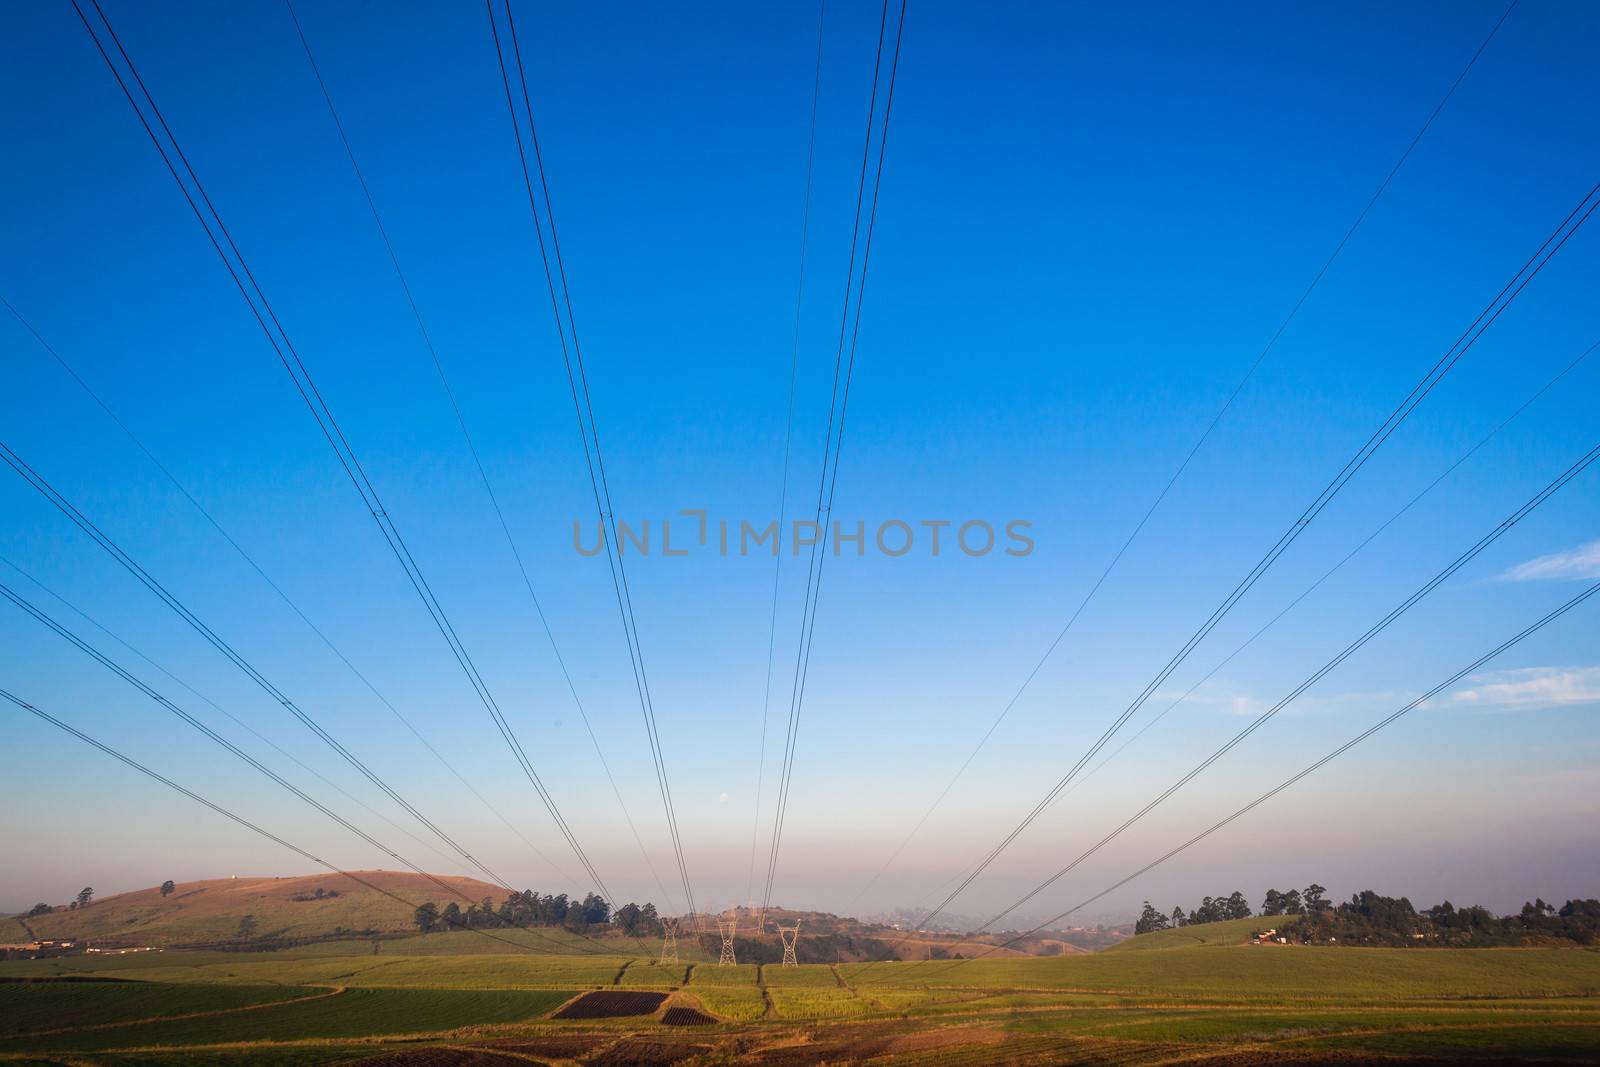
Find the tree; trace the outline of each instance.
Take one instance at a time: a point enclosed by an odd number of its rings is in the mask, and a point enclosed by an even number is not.
[[[446,926],[451,929],[458,929],[462,926],[460,906],[454,901],[450,901],[442,908],[441,919]]]
[[[610,905],[605,899],[594,893],[588,893],[580,906],[585,922],[592,924],[603,924],[610,921]]]
[[[1269,888],[1266,892],[1260,914],[1264,917],[1273,917],[1285,914],[1284,895],[1274,888]]]
[[[1223,905],[1224,914],[1227,919],[1241,919],[1250,917],[1252,913],[1249,905],[1242,892],[1235,890]]]
[[[246,914],[240,920],[237,931],[237,938],[242,941],[247,941],[255,934],[258,924],[253,914]]]
[[[1325,897],[1326,887],[1313,883],[1303,890],[1303,903],[1307,912],[1314,913],[1324,911],[1331,906]]]
[[[1175,928],[1187,925],[1187,920],[1181,908],[1182,907],[1175,907],[1172,913],[1170,921],[1170,927]]]
[[[1339,913],[1346,918],[1358,918],[1376,930],[1405,934],[1413,933],[1417,924],[1417,915],[1410,901],[1405,897],[1393,898],[1384,896],[1371,890],[1364,890],[1353,895],[1349,904],[1340,906]]]
[[[1304,915],[1306,910],[1299,890],[1290,890],[1281,895],[1281,901],[1283,908],[1283,913],[1287,915]]]
[[[1135,925],[1135,935],[1144,934],[1166,929],[1168,925],[1167,917],[1152,906],[1149,901],[1145,901],[1141,914]]]
[[[52,913],[53,908],[47,904],[42,902],[36,904],[28,912],[26,917],[31,918],[40,915]]]
[[[413,921],[423,934],[431,932],[439,922],[439,911],[434,902],[429,901],[417,907],[413,915]]]
[[[86,907],[91,903],[94,895],[94,891],[92,887],[85,887],[78,892],[75,903],[79,907]]]
[[[175,885],[174,881],[169,879],[163,882],[160,887],[160,892],[163,898],[169,896],[175,891]]]

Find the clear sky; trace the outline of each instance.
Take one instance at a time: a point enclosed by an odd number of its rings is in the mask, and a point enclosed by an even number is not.
[[[833,516],[847,522],[1030,521],[1035,550],[827,560],[776,899],[835,911],[914,905],[1020,819],[1204,619],[1600,176],[1600,7],[1524,0],[1487,50],[1068,637],[900,862],[862,893],[1074,609],[1504,10],[1500,3],[1231,7],[912,2]],[[618,517],[672,519],[681,508],[763,524],[777,515],[793,331],[817,9],[809,5],[518,5],[518,19]],[[0,290],[315,622],[520,832],[565,870],[577,868],[355,496],[68,3],[7,5],[0,30]],[[104,5],[573,831],[625,898],[663,898],[628,834],[494,518],[285,10],[279,2]],[[573,520],[593,522],[590,493],[484,12],[473,5],[303,2],[299,12],[569,667],[656,869],[673,868],[605,561],[572,550]],[[1600,886],[1600,618],[1593,602],[1173,865],[1103,901],[1092,914],[1126,915],[1143,897],[1190,906],[1203,894],[1317,882],[1508,908]],[[419,746],[9,315],[0,314],[0,437],[366,762],[517,886],[586,891],[547,864]],[[952,910],[991,912],[1121,821],[1596,444],[1600,352],[1582,362],[1290,614],[1105,769],[1050,810]],[[1600,471],[1589,471],[1210,772],[1035,903],[1045,916],[1116,880],[1495,646],[1600,574]],[[703,907],[746,899],[760,739],[773,561],[714,553],[628,559],[640,633],[692,879]],[[1581,230],[1129,727],[1130,733],[1192,684],[1600,338],[1600,221]],[[295,873],[306,865],[15,710],[1,711],[0,907],[229,873]],[[0,609],[0,686],[347,867],[393,862],[264,782],[9,604]],[[7,469],[0,469],[0,553],[317,772],[424,835]],[[828,5],[794,420],[790,506],[815,499],[879,7]],[[0,578],[307,789],[430,869],[463,870],[351,803],[110,642],[5,564]],[[784,561],[762,827],[763,854],[801,610],[804,564]]]

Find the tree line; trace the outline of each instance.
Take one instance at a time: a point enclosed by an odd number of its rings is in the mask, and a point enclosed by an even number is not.
[[[497,905],[487,896],[463,909],[456,901],[449,901],[441,907],[432,901],[423,903],[414,911],[413,922],[422,933],[446,930],[492,928],[562,927],[577,933],[586,933],[596,926],[615,928],[628,935],[643,936],[659,935],[664,930],[655,905],[648,902],[642,905],[631,902],[613,910],[608,902],[593,892],[573,901],[567,894],[541,895],[531,890],[511,893]]]
[[[1267,889],[1259,913],[1260,917],[1282,917],[1293,926],[1293,937],[1305,944],[1322,943],[1471,946],[1510,945],[1555,940],[1587,945],[1600,942],[1600,899],[1571,899],[1559,907],[1541,900],[1525,903],[1519,913],[1501,916],[1477,905],[1458,908],[1448,901],[1418,911],[1406,897],[1389,897],[1367,889],[1352,895],[1349,901],[1335,904],[1326,897],[1327,889],[1315,883],[1302,890]],[[1178,906],[1168,915],[1146,901],[1135,925],[1135,935],[1205,923],[1248,918],[1254,914],[1242,893],[1236,890],[1226,897],[1205,897],[1199,906],[1186,913]]]
[[[84,887],[67,906],[67,910],[74,911],[82,907],[87,907],[93,900],[95,890],[91,887]],[[35,905],[26,913],[25,917],[33,917],[51,913],[57,909],[48,904],[41,902]]]

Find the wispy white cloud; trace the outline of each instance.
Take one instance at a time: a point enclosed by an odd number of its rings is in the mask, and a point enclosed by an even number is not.
[[[1281,713],[1287,715],[1339,715],[1391,708],[1412,698],[1407,694],[1395,691],[1374,690],[1339,692],[1325,694],[1309,693],[1298,698]],[[1185,706],[1205,709],[1228,715],[1255,717],[1270,708],[1275,702],[1237,689],[1226,683],[1216,682],[1203,685],[1183,701]],[[1163,691],[1154,694],[1153,702],[1161,710],[1184,695],[1182,691]]]
[[[1600,578],[1600,540],[1596,540],[1565,551],[1542,556],[1514,566],[1503,573],[1500,578],[1507,581],[1561,580]]]
[[[1182,690],[1161,690],[1153,695],[1152,703],[1160,710],[1181,698],[1184,705],[1219,711],[1229,715],[1250,716],[1258,715],[1270,706],[1268,702],[1218,683],[1207,683],[1186,696]]]
[[[1522,711],[1546,708],[1600,703],[1600,666],[1576,667],[1533,667],[1486,673],[1468,678],[1468,687],[1455,691],[1449,698],[1453,705],[1496,710]]]

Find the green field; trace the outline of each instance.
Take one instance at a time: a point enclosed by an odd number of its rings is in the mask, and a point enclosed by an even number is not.
[[[895,1064],[1176,1063],[1225,1055],[1229,1064],[1267,1064],[1292,1056],[1342,1056],[1341,1063],[1394,1063],[1426,1056],[1504,1061],[1593,1062],[1600,1045],[1600,951],[1579,948],[1399,949],[1249,945],[1248,934],[1219,925],[1203,941],[1176,931],[1140,938],[1099,954],[1023,959],[726,968],[692,960],[664,968],[650,955],[583,956],[480,951],[451,953],[444,935],[383,942],[377,955],[365,940],[274,952],[167,952],[133,956],[80,956],[0,965],[0,1062],[154,1065],[348,1063],[395,1050],[496,1043],[533,1062],[602,1062],[618,1041],[646,1042],[645,1052],[618,1045],[617,1062],[681,1054],[685,1065],[738,1062],[753,1049],[804,1042],[825,1062],[892,1060]],[[721,1021],[692,1031],[669,1029],[651,1018],[552,1021],[549,1014],[576,993],[596,987],[669,991],[668,1005],[697,1007]]]
[[[874,1010],[874,1005],[845,986],[832,968],[820,965],[804,965],[793,968],[765,968],[764,979],[777,1016],[785,1018],[844,1018],[868,1015]]]
[[[0,1040],[11,1040],[22,1034],[56,1030],[76,1030],[122,1024],[150,1018],[170,1017],[188,1013],[225,1012],[328,994],[326,990],[277,985],[264,986],[172,984],[122,981],[118,982],[43,982],[8,984],[0,994],[6,1009],[0,1016]]]
[[[69,1030],[35,1037],[8,1036],[7,1045],[31,1052],[87,1051],[148,1046],[180,1046],[363,1037],[435,1032],[489,1024],[510,1023],[545,1014],[569,998],[571,992],[437,989],[350,989],[238,1011],[217,1012],[190,1006],[183,996],[173,996],[168,985],[168,1001],[175,1012],[194,1013],[190,1018],[144,1021],[127,1025]],[[210,1003],[212,987],[193,987],[196,1005]],[[303,996],[311,990],[295,990]]]

